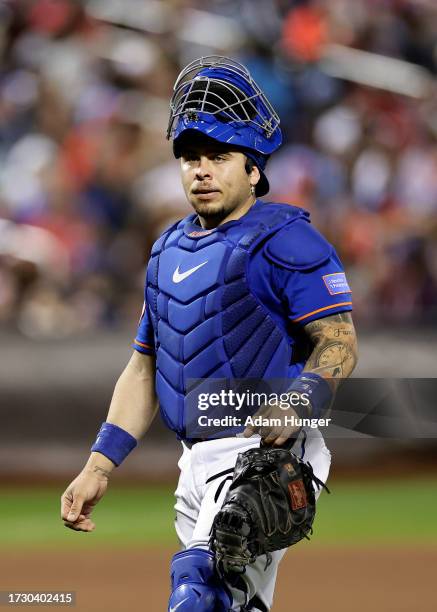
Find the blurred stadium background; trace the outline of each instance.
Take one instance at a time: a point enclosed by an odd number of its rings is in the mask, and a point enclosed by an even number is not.
[[[311,211],[314,224],[334,243],[346,267],[354,298],[354,316],[359,332],[361,359],[356,375],[374,377],[437,377],[436,343],[437,287],[437,2],[425,0],[0,0],[0,449],[0,515],[4,527],[0,539],[0,588],[74,588],[83,594],[78,607],[83,611],[142,609],[141,596],[158,609],[165,609],[167,562],[173,546],[171,491],[175,482],[178,445],[157,422],[144,443],[114,476],[114,491],[99,511],[101,529],[89,543],[77,534],[64,533],[57,523],[59,493],[81,466],[110,400],[113,384],[130,355],[130,344],[142,306],[144,270],[151,244],[165,225],[189,212],[179,182],[178,167],[165,136],[172,84],[182,66],[199,55],[225,54],[245,62],[280,114],[286,144],[269,162],[270,199],[301,205]],[[334,440],[333,496],[321,504],[319,535],[299,552],[298,570],[292,560],[284,567],[296,578],[292,589],[283,574],[277,612],[299,603],[306,575],[321,586],[305,610],[349,611],[352,598],[357,612],[371,605],[379,612],[437,609],[429,570],[437,559],[435,444],[434,440]],[[107,548],[124,548],[133,549],[109,579]],[[409,582],[400,578],[406,566],[421,569]],[[150,574],[149,591],[145,596],[143,570]],[[143,569],[147,555],[156,560]],[[61,570],[71,557],[70,571]]]

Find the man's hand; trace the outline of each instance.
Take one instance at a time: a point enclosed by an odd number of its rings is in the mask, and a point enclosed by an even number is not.
[[[262,424],[258,425],[248,425],[243,433],[244,437],[251,437],[254,433],[259,433],[265,445],[282,446],[292,438],[296,438],[301,428],[299,425],[293,425],[293,421],[300,418],[297,413],[290,405],[288,408],[280,407],[279,403],[274,405],[263,405],[252,417],[255,422],[260,416],[262,419]]]
[[[116,384],[108,415],[107,421],[125,430],[133,436],[138,439],[145,433],[156,415],[158,405],[156,401],[154,384],[155,374],[155,358],[135,351]],[[105,493],[108,485],[108,478],[115,465],[111,460],[101,453],[97,452],[92,452],[88,461],[83,470],[64,492],[61,499],[61,517],[66,527],[79,531],[89,532],[95,530],[95,525],[91,518],[92,510]]]
[[[91,514],[94,507],[105,493],[108,485],[109,471],[104,468],[97,465],[87,465],[71,484],[66,489],[61,498],[61,518],[64,522],[65,526],[74,530],[88,532],[95,530],[95,525],[91,518]]]

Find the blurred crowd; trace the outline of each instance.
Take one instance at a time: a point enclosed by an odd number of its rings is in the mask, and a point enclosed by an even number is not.
[[[370,325],[415,325],[431,323],[437,314],[437,117],[435,80],[437,67],[437,5],[430,0],[127,0],[0,0],[0,327],[14,327],[31,338],[63,337],[132,323],[140,315],[145,264],[152,241],[168,223],[190,212],[179,183],[178,165],[165,138],[172,85],[182,66],[198,56],[211,54],[228,55],[246,63],[278,111],[284,132],[284,146],[270,160],[267,171],[272,189],[267,199],[300,205],[310,210],[315,224],[334,243],[346,267],[353,290],[357,321]]]

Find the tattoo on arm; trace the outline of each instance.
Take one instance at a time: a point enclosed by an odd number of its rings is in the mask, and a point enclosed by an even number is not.
[[[329,379],[339,379],[331,382],[335,390],[342,378],[346,378],[352,373],[357,361],[357,345],[355,332],[350,312],[341,313],[311,322],[304,327],[314,346],[313,350],[305,366],[304,371],[310,371]]]
[[[93,472],[99,474],[101,474],[107,478],[109,478],[110,474],[110,472],[103,468],[99,466],[94,466],[93,468]]]

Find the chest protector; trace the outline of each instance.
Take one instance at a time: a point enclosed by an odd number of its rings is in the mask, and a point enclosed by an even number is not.
[[[148,267],[146,286],[147,301],[155,335],[156,361],[156,385],[163,421],[182,438],[187,438],[185,415],[194,379],[286,378],[291,355],[289,341],[266,309],[252,292],[247,279],[247,271],[251,253],[283,227],[309,214],[293,206],[278,204],[266,204],[251,210],[241,221],[230,222],[211,230],[204,230],[193,223],[196,215],[191,215],[167,230],[154,245]]]

